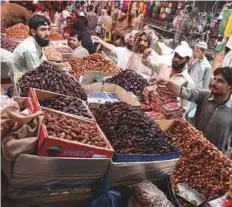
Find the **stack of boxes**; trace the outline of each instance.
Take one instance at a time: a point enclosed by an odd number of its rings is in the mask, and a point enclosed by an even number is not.
[[[181,117],[184,115],[185,111],[180,104],[178,98],[164,86],[150,86],[146,88],[145,88],[143,92],[143,98],[145,103],[146,104],[142,106],[142,108],[145,112],[146,110],[148,115],[151,114],[151,117],[156,119],[154,116],[157,116],[157,119],[172,119],[179,117]]]

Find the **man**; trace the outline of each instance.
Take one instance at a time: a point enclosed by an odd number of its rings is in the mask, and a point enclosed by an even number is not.
[[[98,17],[96,13],[94,11],[94,7],[95,6],[91,5],[89,7],[89,12],[87,14],[88,24],[88,28],[93,35],[93,31],[94,32],[98,22]]]
[[[199,42],[195,45],[194,52],[194,57],[195,59],[189,68],[189,73],[193,80],[196,86],[196,88],[204,89],[208,89],[211,80],[212,74],[212,67],[211,65],[205,56],[205,53],[207,49],[207,43],[203,42]]]
[[[74,24],[73,19],[71,17],[67,17],[66,20],[66,26],[63,30],[63,37],[66,39],[68,39],[70,34],[74,28],[73,26]]]
[[[136,33],[134,43],[133,52],[130,57],[128,62],[127,69],[133,70],[134,71],[138,74],[142,76],[144,78],[149,81],[152,75],[153,74],[151,69],[143,64],[142,61],[143,54],[145,50],[149,48],[149,49],[153,52],[149,54],[156,56],[157,55],[152,49],[155,43],[157,42],[158,38],[152,30],[141,30],[140,32]]]
[[[74,31],[70,34],[70,35],[68,39],[68,46],[73,49],[72,57],[76,57],[80,58],[85,57],[89,55],[89,52],[83,47],[82,47],[81,43],[82,37],[81,39],[81,35]]]
[[[42,48],[49,45],[50,26],[50,22],[49,21],[46,17],[37,15],[32,17],[29,20],[29,28],[30,36],[27,38],[17,46],[13,53],[14,55],[14,62],[17,69],[19,71],[24,73],[31,70],[35,70],[46,58],[44,57],[42,52]]]
[[[92,36],[93,41],[100,44],[105,48],[109,50],[112,54],[116,55],[117,60],[117,64],[119,68],[123,70],[127,69],[127,66],[129,58],[132,52],[132,50],[134,43],[134,35],[138,32],[136,31],[132,31],[132,32],[128,34],[124,37],[124,41],[126,45],[126,47],[117,47],[102,40],[100,38],[96,36]]]
[[[171,67],[169,67],[169,63],[165,64],[163,63],[165,62],[157,62],[158,58],[156,57],[152,58],[151,54],[151,50],[145,50],[144,54],[143,55],[143,64],[152,69],[158,76],[169,80],[181,86],[186,86],[191,88],[195,88],[195,86],[194,82],[189,74],[187,69],[187,65],[190,60],[192,56],[192,50],[189,46],[187,42],[181,42],[181,44],[175,48],[174,53],[174,55],[172,59]],[[181,101],[182,106],[186,111],[186,113],[189,109],[189,103],[186,101]]]
[[[157,84],[165,85],[176,95],[180,97],[189,101],[195,102],[197,105],[197,109],[193,124],[198,130],[202,131],[205,137],[211,142],[220,150],[223,152],[227,151],[229,139],[231,142],[232,132],[232,67],[222,67],[218,68],[214,71],[214,79],[212,85],[212,90],[210,91],[199,89],[189,89],[191,88],[181,86],[169,80],[161,79],[157,81]]]

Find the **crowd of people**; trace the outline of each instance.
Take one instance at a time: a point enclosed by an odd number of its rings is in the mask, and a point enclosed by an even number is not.
[[[98,50],[100,46],[116,56],[118,67],[122,70],[129,69],[139,74],[151,83],[161,84],[165,85],[174,93],[181,98],[181,103],[186,112],[186,118],[190,120],[197,128],[203,132],[205,136],[221,150],[225,153],[231,145],[232,129],[232,62],[231,58],[232,46],[232,38],[231,36],[226,45],[227,49],[227,54],[222,66],[214,71],[211,64],[207,59],[205,55],[208,46],[206,42],[199,41],[192,49],[187,42],[183,41],[174,49],[169,48],[167,54],[163,55],[158,54],[154,49],[154,45],[159,43],[159,39],[154,30],[146,26],[139,30],[133,30],[124,37],[124,47],[119,47],[108,42],[112,33],[113,19],[104,7],[100,12],[100,17],[95,11],[94,5],[87,6],[86,2],[81,2],[77,5],[68,4],[60,14],[58,20],[58,29],[67,41],[68,46],[73,50],[72,57],[84,57],[94,53]],[[42,48],[49,45],[49,37],[51,22],[46,13],[37,10],[35,15],[29,19],[30,36],[18,45],[18,47],[13,51],[15,68],[22,72],[36,69],[45,59],[42,52]]]

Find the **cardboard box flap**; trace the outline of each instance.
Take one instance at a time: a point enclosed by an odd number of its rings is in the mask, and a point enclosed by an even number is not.
[[[95,92],[103,92],[116,93],[116,94],[120,99],[122,101],[133,106],[139,106],[141,105],[139,101],[138,101],[130,94],[124,89],[121,87],[115,84],[103,83],[103,82],[101,83],[95,83],[87,85],[83,85],[83,87],[87,94],[89,94]]]

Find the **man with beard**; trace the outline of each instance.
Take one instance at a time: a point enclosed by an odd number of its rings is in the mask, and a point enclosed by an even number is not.
[[[92,36],[93,41],[100,44],[105,48],[109,50],[112,54],[116,55],[117,61],[117,65],[118,65],[120,69],[124,70],[127,69],[128,61],[130,56],[132,52],[132,50],[134,43],[134,37],[137,32],[138,31],[132,31],[132,32],[128,34],[124,37],[124,41],[126,45],[126,47],[117,47],[102,40],[98,37],[96,36]]]
[[[42,47],[48,46],[49,44],[50,27],[50,23],[48,19],[43,16],[38,15],[31,17],[29,20],[29,28],[30,36],[27,38],[17,46],[13,53],[14,55],[14,63],[18,71],[24,73],[31,70],[35,70],[46,58],[43,55],[42,51]]]
[[[176,95],[182,98],[197,104],[197,108],[193,123],[195,127],[199,130],[203,132],[204,136],[211,142],[220,150],[225,153],[229,146],[231,148],[232,128],[232,67],[219,67],[214,72],[214,78],[211,91],[200,89],[191,89],[187,87],[181,86],[169,80],[160,79],[155,82],[158,84],[165,85]]]
[[[187,69],[187,65],[191,58],[193,53],[187,42],[181,42],[181,43],[174,51],[174,55],[172,59],[171,67],[170,68],[168,62],[166,65],[162,63],[161,64],[157,61],[158,59],[157,57],[153,58],[150,54],[150,50],[145,50],[143,56],[143,61],[142,61],[146,66],[151,68],[157,74],[159,78],[163,78],[168,79],[173,82],[181,86],[186,86],[191,88],[195,88],[195,85],[193,80],[189,74]],[[188,101],[182,99],[181,104],[183,108],[184,108],[186,112],[188,112],[190,104]],[[158,77],[154,77],[155,79]],[[159,67],[156,66],[158,65]]]

